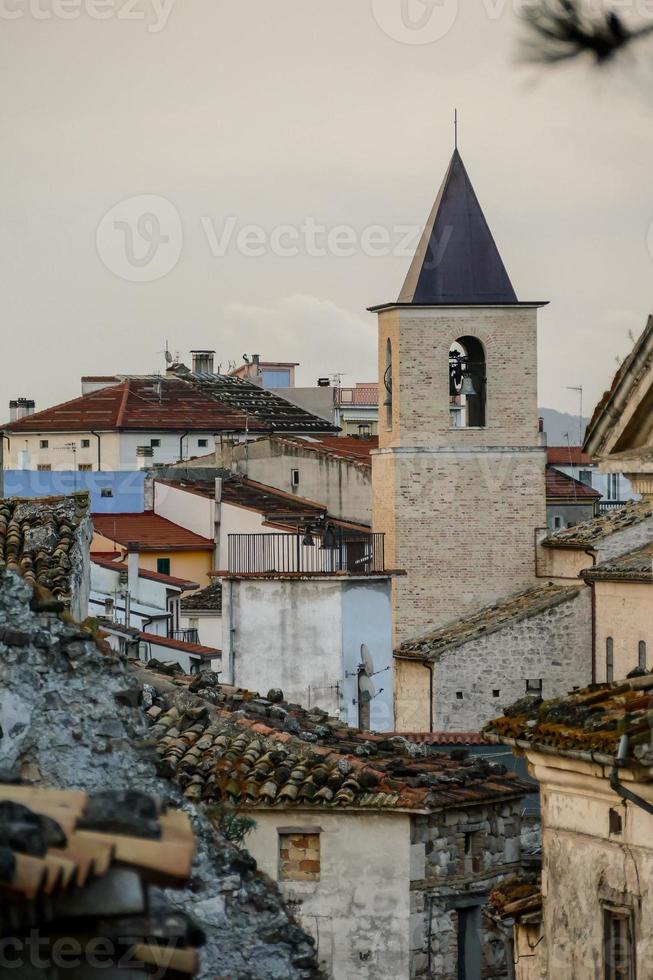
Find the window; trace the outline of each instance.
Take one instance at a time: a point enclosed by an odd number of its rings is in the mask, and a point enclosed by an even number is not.
[[[471,427],[475,428],[486,427],[486,363],[483,345],[476,337],[464,336],[457,339],[452,346],[449,353],[449,405],[453,428]]]
[[[37,470],[40,471],[51,471],[51,465],[47,464],[38,464],[37,466]]]
[[[283,831],[279,830],[279,881],[318,881],[320,877],[321,864],[320,851],[320,834],[312,831]]]
[[[88,439],[81,439],[81,448],[89,448],[90,446],[90,440]]]
[[[619,474],[608,474],[607,496],[609,500],[619,500]]]
[[[463,836],[462,849],[462,860],[464,873],[475,873],[481,871],[483,867],[483,854],[486,842],[486,837],[485,833],[481,831],[475,832],[465,832]]]
[[[158,438],[152,438],[150,441],[150,445],[152,448],[156,448],[160,447],[162,441]]]
[[[157,558],[157,573],[165,575],[170,575],[170,558]]]
[[[494,689],[492,693],[493,698],[499,698],[500,696],[500,690],[498,689]]]
[[[358,434],[360,438],[369,438],[371,435],[371,423],[358,423]]]
[[[261,372],[263,388],[285,388],[290,387],[291,378],[289,369],[263,369]]]
[[[614,642],[612,637],[608,637],[606,640],[606,679],[608,683],[614,681]]]
[[[561,516],[557,515],[554,518],[554,530],[558,530],[563,528],[563,519]]]
[[[79,464],[78,467],[78,471],[86,472],[91,471],[93,470],[92,464]]]
[[[463,692],[461,691],[457,691],[456,694],[456,699],[459,700],[463,700]]]
[[[526,693],[532,695],[536,696],[541,697],[543,692],[543,684],[542,679],[526,679]]]
[[[635,980],[635,949],[632,911],[626,909],[604,908],[604,974],[605,980]]]
[[[188,629],[195,630],[199,630],[199,617],[195,616],[196,617],[188,617]]]
[[[299,469],[291,469],[291,485],[293,488],[300,486],[300,473]]]
[[[393,425],[393,381],[392,344],[388,337],[386,345],[386,365],[383,379],[385,391],[384,407],[386,412],[386,429],[391,432]]]
[[[208,446],[208,439],[204,438],[200,438],[199,440],[198,438],[198,447],[201,448],[207,448]]]
[[[643,641],[639,641],[638,648],[638,665],[640,669],[645,670],[647,669],[647,646],[646,641],[641,640]]]
[[[623,828],[623,822],[621,814],[616,809],[612,808],[609,811],[609,833],[612,834],[618,835],[622,834]]]
[[[40,440],[39,445],[40,449],[45,449],[49,448],[49,440],[45,439],[41,439],[43,440]]]
[[[592,472],[589,470],[579,470],[579,481],[588,486],[592,487]]]
[[[113,488],[109,487],[101,487],[101,498],[112,498],[114,495]]]

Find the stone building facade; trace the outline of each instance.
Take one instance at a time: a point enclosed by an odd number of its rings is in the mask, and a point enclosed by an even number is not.
[[[572,586],[545,585],[508,598],[471,616],[402,645],[395,653],[395,699],[398,730],[410,732],[433,730],[455,732],[477,731],[503,708],[529,693],[546,697],[561,696],[572,687],[584,685],[592,681],[592,611],[590,590],[580,584]]]
[[[545,451],[538,434],[537,377],[537,303],[518,303],[460,158],[456,151],[398,302],[372,308],[379,316],[379,372],[382,379],[378,451],[373,454],[373,529],[385,533],[389,566],[407,569],[407,578],[395,581],[393,605],[395,641],[400,642],[535,583],[535,530],[546,526],[545,491]],[[452,367],[461,364],[466,389],[452,381]]]

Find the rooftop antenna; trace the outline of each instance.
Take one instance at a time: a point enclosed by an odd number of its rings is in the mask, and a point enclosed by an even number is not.
[[[156,352],[164,355],[166,366],[170,365],[175,361],[169,349],[169,345],[167,339],[165,342],[165,347],[163,351]]]
[[[583,442],[583,386],[567,386],[567,390],[578,392],[580,401],[579,422],[579,444],[582,448]]]

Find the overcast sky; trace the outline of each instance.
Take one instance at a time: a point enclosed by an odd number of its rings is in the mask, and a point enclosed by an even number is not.
[[[652,221],[653,77],[630,62],[601,74],[582,64],[552,74],[517,65],[515,3],[497,0],[443,0],[431,8],[415,0],[392,0],[59,0],[1,0],[3,181],[0,186],[3,344],[0,359],[0,399],[33,396],[39,408],[79,394],[79,375],[157,370],[166,339],[173,351],[212,346],[223,366],[247,352],[302,363],[304,383],[331,372],[343,372],[346,384],[376,376],[375,319],[365,307],[396,298],[409,264],[408,231],[425,221],[451,154],[453,106],[459,107],[461,152],[520,299],[550,299],[540,318],[540,404],[575,412],[578,397],[564,388],[582,383],[590,409],[653,309],[649,227]]]

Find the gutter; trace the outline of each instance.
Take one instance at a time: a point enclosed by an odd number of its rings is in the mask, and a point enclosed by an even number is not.
[[[93,430],[89,430],[90,434],[94,436],[97,440],[97,459],[98,471],[101,471],[101,439],[100,434]]]
[[[640,808],[650,815],[653,815],[653,804],[634,793],[622,784],[619,780],[619,767],[624,765],[628,756],[629,741],[628,734],[623,734],[619,742],[618,751],[614,759],[609,781],[611,789],[623,799],[627,800]]]
[[[184,461],[183,454],[183,442],[184,438],[188,437],[191,433],[190,431],[185,431],[181,436],[179,442],[179,461],[180,463]]]

